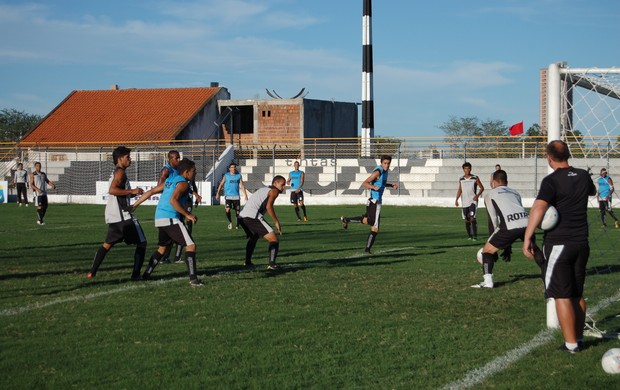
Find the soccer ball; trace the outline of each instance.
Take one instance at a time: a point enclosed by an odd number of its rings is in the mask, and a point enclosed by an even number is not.
[[[480,248],[478,252],[477,253],[477,261],[481,264],[483,264],[483,248]]]
[[[557,224],[559,220],[559,215],[557,210],[554,206],[550,205],[549,206],[545,213],[541,222],[540,227],[543,230],[549,230],[554,228]]]
[[[616,374],[620,373],[620,348],[612,348],[607,351],[603,356],[601,362],[602,367],[605,372],[611,374]]]

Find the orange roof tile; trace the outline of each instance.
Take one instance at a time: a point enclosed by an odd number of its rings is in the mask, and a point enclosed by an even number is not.
[[[81,142],[150,141],[175,139],[178,133],[182,131],[189,122],[221,88],[219,87],[206,88],[140,89],[113,90],[74,91],[49,114],[42,121],[35,129],[24,137],[21,141],[26,143]]]

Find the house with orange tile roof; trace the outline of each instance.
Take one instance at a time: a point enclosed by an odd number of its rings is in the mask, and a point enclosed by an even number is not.
[[[35,144],[39,145],[63,143],[125,143],[133,141],[154,141],[207,139],[219,137],[219,130],[215,122],[218,117],[218,100],[231,98],[228,90],[223,87],[151,89],[120,89],[115,85],[108,90],[81,90],[73,91],[32,130],[21,139],[20,145]]]

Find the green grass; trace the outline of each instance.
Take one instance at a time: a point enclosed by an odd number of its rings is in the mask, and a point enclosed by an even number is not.
[[[494,274],[497,289],[473,290],[469,286],[483,279],[474,255],[483,242],[467,242],[459,209],[384,206],[381,230],[370,257],[362,255],[369,228],[355,224],[343,231],[338,216],[360,214],[362,206],[308,207],[310,223],[296,223],[292,207],[277,207],[283,227],[279,259],[282,271],[266,271],[267,245],[259,241],[254,258],[255,270],[242,269],[245,240],[240,230],[227,230],[223,207],[198,207],[199,223],[194,227],[199,272],[206,285],[200,289],[188,286],[185,265],[160,265],[149,282],[129,282],[134,247],[118,244],[108,255],[95,279],[86,279],[93,255],[106,235],[102,206],[51,204],[45,226],[36,226],[34,209],[1,204],[0,253],[0,384],[1,388],[128,388],[241,388],[245,389],[322,388],[411,389],[441,388],[462,378],[529,342],[546,329],[544,300],[537,266],[523,256],[517,243],[511,263],[497,262]],[[562,340],[558,331],[549,340],[474,386],[482,389],[617,388],[619,378],[603,373],[599,360],[607,349],[620,346],[618,340],[588,339],[588,348],[577,356],[555,351]],[[591,307],[617,293],[620,283],[618,237],[620,231],[599,229],[596,210],[590,211],[592,252],[585,294]],[[599,328],[616,332],[620,327],[620,302],[611,302],[594,315]],[[137,213],[149,239],[148,256],[156,248],[153,208],[144,206]],[[479,216],[481,232],[486,230],[486,213]]]

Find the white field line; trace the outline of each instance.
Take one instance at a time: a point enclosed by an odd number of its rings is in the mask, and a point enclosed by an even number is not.
[[[467,389],[478,385],[491,376],[506,369],[513,363],[525,356],[537,348],[553,340],[554,338],[553,334],[559,330],[547,329],[539,333],[529,341],[508,352],[503,355],[496,358],[482,367],[470,371],[461,379],[448,384],[442,388],[446,390]],[[613,296],[603,299],[596,305],[588,310],[588,315],[596,315],[597,312],[620,300],[620,291]]]
[[[143,288],[150,287],[154,285],[162,285],[181,280],[185,280],[187,277],[178,277],[176,278],[159,280],[155,281],[141,282],[125,285],[121,287],[105,291],[83,295],[61,298],[46,302],[36,303],[30,305],[8,309],[0,310],[0,317],[6,317],[44,308],[55,305],[78,301],[84,301]],[[212,275],[207,275],[210,277],[217,277],[244,272],[248,272],[245,270],[237,271],[224,271],[216,273]],[[415,248],[413,247],[406,247],[402,248],[393,248],[381,251],[376,251],[375,254],[399,251]],[[344,259],[355,258],[363,258],[369,256],[362,253],[347,257]],[[289,266],[303,265],[305,263],[301,262],[299,263],[290,263]]]

